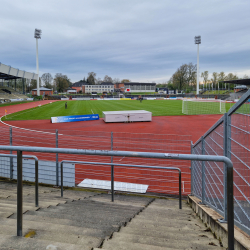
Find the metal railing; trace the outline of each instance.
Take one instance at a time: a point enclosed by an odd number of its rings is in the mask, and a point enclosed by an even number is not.
[[[35,161],[35,206],[37,207],[39,206],[39,202],[38,183],[38,158],[36,156],[30,155],[23,155],[22,158],[25,159],[25,158],[28,159],[34,159]],[[6,157],[13,158],[17,158],[17,155],[5,154],[0,154],[0,157]],[[18,188],[17,190],[17,194],[19,192]]]
[[[17,151],[17,160],[18,176],[17,174],[18,181],[17,185],[19,190],[17,200],[17,236],[22,236],[22,152],[31,152],[54,153],[66,154],[87,155],[112,156],[138,157],[143,158],[147,158],[172,159],[178,160],[201,161],[206,161],[221,162],[225,163],[226,167],[227,179],[227,198],[228,232],[228,250],[234,250],[234,225],[233,214],[234,210],[233,197],[233,166],[232,161],[228,158],[224,156],[197,155],[185,154],[156,153],[146,152],[115,151],[101,150],[91,150],[77,149],[55,148],[36,147],[32,147],[10,146],[0,145],[0,150]]]
[[[139,151],[137,152],[180,153],[189,154],[190,150],[191,136],[159,134],[149,134],[96,131],[54,130],[48,130],[38,131],[31,129],[20,129],[13,127],[2,126],[2,135],[0,139],[0,144],[15,146],[29,146],[66,148],[86,148],[94,150]],[[56,154],[48,153],[44,154],[38,153],[39,161],[39,181],[48,184],[60,186],[60,164],[61,160],[80,161],[112,162],[119,164],[130,164],[171,167],[173,166],[181,169],[182,173],[182,194],[187,195],[191,193],[190,170],[190,162],[186,161],[170,160],[154,159],[149,159],[125,157],[107,157],[103,156],[93,160],[89,155],[81,156]],[[170,174],[165,172],[163,177],[161,170],[150,170],[135,174],[131,168],[128,173],[123,167],[120,167],[119,181],[124,182],[132,182],[136,177],[143,183],[150,183],[150,188],[148,191],[154,193],[161,193],[173,195],[178,195],[178,180]],[[86,165],[81,165],[65,164],[64,169],[65,185],[70,186],[74,186],[82,181],[81,176],[77,173],[85,171],[85,176],[96,176],[92,179],[105,179],[110,174],[108,167],[102,169],[97,166],[93,166],[90,172]],[[16,173],[16,168],[9,174],[9,169],[8,164],[13,165],[10,161],[6,162],[0,160],[0,175],[12,178],[11,175]],[[33,181],[33,167],[29,165],[28,160],[23,167],[23,179],[29,181]]]
[[[250,90],[249,89],[236,104],[193,145],[192,149],[192,153],[197,155],[223,155],[231,159],[234,165],[234,169],[233,173],[234,177],[234,195],[233,199],[235,207],[233,217],[237,226],[250,235],[250,159],[249,157],[250,149]],[[221,163],[215,162],[192,162],[192,174],[191,193],[201,199],[202,203],[211,207],[224,217],[220,222],[227,222],[229,217],[227,209],[228,204],[227,191],[228,187],[226,166]]]
[[[90,162],[73,161],[69,161],[65,160],[63,162],[62,160],[60,167],[61,165],[61,197],[63,197],[63,163],[74,163],[81,164],[100,165],[104,165],[111,166],[111,201],[114,202],[114,167],[117,166],[132,167],[141,168],[160,169],[164,169],[178,171],[179,173],[179,209],[182,209],[181,196],[181,170],[178,168],[170,167],[152,166],[137,165],[127,164],[108,163]]]

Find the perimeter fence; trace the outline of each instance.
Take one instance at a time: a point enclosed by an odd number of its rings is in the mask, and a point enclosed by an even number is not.
[[[149,152],[162,153],[167,152],[175,154],[185,153],[190,155],[191,149],[191,136],[175,135],[167,135],[130,133],[94,131],[89,132],[73,130],[48,130],[38,131],[30,129],[28,130],[2,126],[1,131],[0,145],[65,148],[77,149],[100,150],[129,151],[140,152]],[[37,153],[36,155],[39,160],[39,182],[60,186],[60,163],[62,160],[75,161],[94,162],[141,165],[172,167],[174,166],[180,168],[182,172],[182,193],[187,196],[191,191],[191,178],[190,161],[186,160],[159,159],[130,157],[78,155],[65,154]],[[178,177],[175,172],[169,170],[159,169],[128,168],[120,166],[115,166],[115,172],[114,181],[121,182],[148,185],[147,192],[178,195],[179,191],[179,182]],[[84,179],[95,180],[110,181],[110,170],[111,166],[103,165],[98,165],[70,163],[64,163],[64,186],[74,186],[80,184]],[[0,176],[16,179],[17,167],[16,159],[10,159],[7,157],[0,157]],[[34,181],[35,174],[32,160],[23,159],[23,179],[29,181]]]
[[[192,154],[201,155],[223,155],[232,160],[234,168],[234,214],[235,224],[250,235],[250,91],[249,89],[236,104],[212,127],[192,146]],[[218,162],[203,162],[197,161],[192,163],[192,187],[191,193],[201,199],[203,204],[209,205],[223,216],[222,222],[227,220],[227,198],[226,194],[227,190],[226,166],[222,163]]]

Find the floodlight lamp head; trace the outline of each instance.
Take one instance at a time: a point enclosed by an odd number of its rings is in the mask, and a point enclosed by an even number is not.
[[[39,39],[41,39],[41,33],[42,33],[41,29],[35,29],[34,36],[34,38]]]
[[[201,44],[201,36],[195,36],[195,44]]]

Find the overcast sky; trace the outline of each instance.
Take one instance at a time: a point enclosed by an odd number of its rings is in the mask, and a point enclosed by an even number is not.
[[[250,76],[250,0],[244,0],[139,0],[39,0],[0,0],[0,62],[25,71],[36,72],[36,42],[34,36],[34,28],[42,29],[42,38],[39,42],[39,58],[40,74],[49,73],[53,76],[57,73],[65,74],[74,82],[87,77],[88,72],[94,71],[100,79],[107,75],[113,78],[128,79],[132,81],[161,83],[169,80],[178,67],[185,63],[197,63],[197,47],[194,43],[194,36],[201,35],[200,56],[200,72],[207,70],[211,73],[220,71],[236,73],[240,78],[246,74]]]

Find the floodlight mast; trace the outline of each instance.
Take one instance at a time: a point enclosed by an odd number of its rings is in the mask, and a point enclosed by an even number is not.
[[[196,93],[198,96],[199,92],[199,44],[201,44],[201,36],[195,36],[195,44],[197,44],[197,80]]]
[[[39,67],[38,52],[38,39],[41,39],[41,33],[42,33],[41,29],[35,29],[34,38],[36,38],[36,59],[37,75],[37,96],[41,95],[40,94],[39,79]]]

